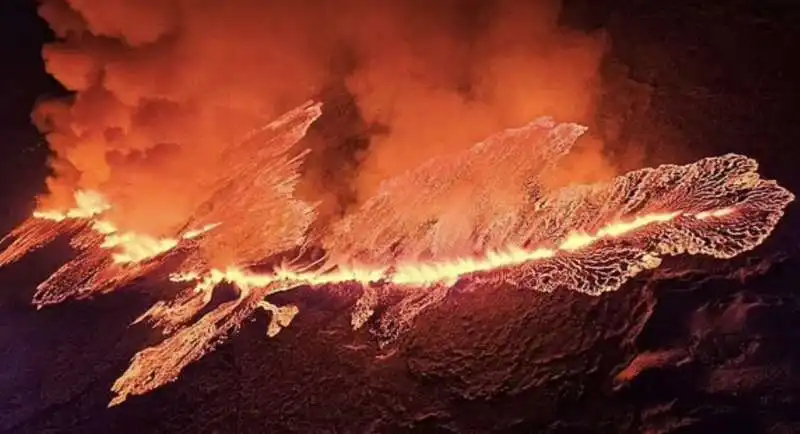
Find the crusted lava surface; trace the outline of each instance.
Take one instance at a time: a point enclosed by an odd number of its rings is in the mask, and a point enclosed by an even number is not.
[[[778,289],[797,276],[797,259],[774,257],[756,260],[753,256],[730,262],[673,260],[658,272],[632,280],[621,290],[596,297],[569,291],[545,293],[504,285],[451,289],[453,294],[416,321],[413,328],[392,346],[380,348],[368,330],[352,331],[348,315],[358,293],[358,287],[311,287],[272,297],[275,304],[295,303],[301,310],[292,326],[273,339],[265,338],[267,314],[259,313],[216,350],[188,367],[178,381],[148,394],[129,398],[124,405],[107,409],[110,384],[138,346],[160,338],[145,327],[127,326],[147,303],[146,280],[121,291],[36,311],[8,292],[2,297],[2,372],[3,432],[460,432],[508,431],[548,432],[696,432],[745,426],[750,431],[798,427],[793,411],[799,387],[796,381],[798,312],[797,295]],[[55,254],[52,247],[1,273],[3,287],[25,287],[21,272]]]

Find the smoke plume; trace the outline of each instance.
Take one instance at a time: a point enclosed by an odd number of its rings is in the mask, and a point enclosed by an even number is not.
[[[305,145],[312,148],[299,188],[304,197],[322,203],[322,214],[341,212],[347,203],[361,203],[373,195],[382,181],[407,171],[430,159],[463,150],[500,129],[522,125],[539,116],[548,115],[558,120],[591,123],[599,88],[598,69],[605,46],[603,35],[589,35],[558,26],[560,4],[556,1],[539,2],[458,0],[428,1],[309,0],[299,1],[227,0],[43,0],[39,14],[49,23],[59,40],[43,49],[48,71],[74,94],[67,99],[42,103],[33,116],[54,151],[48,197],[42,199],[43,206],[64,207],[76,188],[100,189],[114,205],[111,218],[120,226],[156,234],[175,229],[199,204],[211,176],[226,145],[306,99],[333,94],[344,95],[353,104],[359,126],[340,133],[341,140],[330,140],[331,132],[312,132]],[[564,177],[585,182],[611,173],[599,140],[588,137],[565,164]]]

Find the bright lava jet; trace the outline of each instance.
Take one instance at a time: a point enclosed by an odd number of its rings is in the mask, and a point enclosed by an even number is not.
[[[299,310],[293,305],[277,306],[265,300],[268,295],[304,286],[339,286],[361,293],[351,315],[354,329],[372,319],[382,344],[393,340],[423,310],[443,299],[453,285],[482,285],[500,281],[546,293],[561,288],[597,295],[615,290],[637,273],[659,266],[662,256],[692,253],[727,259],[757,246],[769,235],[794,196],[775,182],[759,178],[756,161],[736,154],[707,158],[685,166],[667,165],[634,171],[605,183],[548,189],[541,182],[585,131],[584,127],[543,118],[522,127],[503,131],[459,154],[435,160],[383,184],[378,193],[359,208],[321,232],[309,230],[316,217],[315,206],[297,199],[293,193],[305,153],[291,151],[322,112],[321,103],[308,103],[288,113],[226,151],[218,178],[205,201],[178,232],[164,238],[120,230],[104,216],[114,207],[99,191],[77,191],[72,210],[39,210],[4,239],[0,266],[7,265],[62,236],[69,236],[78,255],[38,286],[32,303],[40,307],[70,299],[89,297],[125,286],[135,279],[170,267],[169,281],[184,288],[173,297],[158,302],[136,320],[161,329],[165,337],[160,343],[139,352],[111,389],[116,393],[112,405],[175,380],[183,369],[208,351],[259,307],[272,313],[267,335],[273,336],[290,323]],[[238,296],[213,307],[209,306],[215,287],[225,282],[237,288]],[[308,259],[310,246],[322,247],[324,257]],[[265,258],[273,258],[270,272],[262,271]],[[220,265],[220,250],[230,262]],[[382,307],[380,318],[371,318]]]

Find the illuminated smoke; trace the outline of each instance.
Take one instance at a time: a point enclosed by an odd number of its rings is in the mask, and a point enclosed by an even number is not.
[[[543,114],[587,123],[592,119],[597,92],[597,72],[605,45],[603,37],[572,31],[558,26],[560,3],[554,0],[536,2],[455,0],[427,1],[312,0],[299,2],[244,0],[217,2],[184,0],[43,0],[39,11],[60,39],[43,50],[48,71],[75,95],[66,99],[43,102],[33,116],[55,153],[52,178],[47,181],[50,195],[41,199],[42,208],[70,208],[75,190],[100,191],[115,207],[107,215],[122,229],[168,237],[207,198],[205,189],[213,180],[228,142],[307,99],[339,87],[353,102],[364,126],[365,145],[352,149],[327,141],[319,145],[326,158],[312,158],[302,172],[302,189],[309,202],[324,201],[321,213],[341,213],[346,201],[336,196],[349,194],[357,203],[372,197],[380,183],[435,157],[457,152],[497,130],[520,125]],[[586,141],[589,157],[574,164],[571,179],[611,175],[610,165],[600,157],[601,143]]]

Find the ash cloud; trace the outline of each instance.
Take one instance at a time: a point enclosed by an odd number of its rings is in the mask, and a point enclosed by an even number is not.
[[[599,90],[599,65],[607,44],[602,34],[586,34],[559,26],[560,2],[480,1],[475,0],[407,1],[327,0],[283,1],[243,0],[43,0],[39,12],[60,39],[43,50],[48,71],[75,94],[66,100],[43,102],[33,115],[54,151],[49,197],[43,198],[43,206],[64,206],[76,188],[97,188],[109,196],[117,211],[113,218],[121,225],[157,233],[178,226],[203,198],[202,185],[214,167],[222,149],[233,140],[310,97],[338,94],[353,105],[346,117],[353,122],[333,122],[312,132],[306,144],[313,150],[305,166],[298,194],[321,203],[321,214],[335,215],[373,195],[382,181],[411,169],[429,159],[462,150],[503,128],[519,126],[546,114],[559,120],[592,123]],[[611,175],[614,167],[604,158],[601,140],[589,137],[565,163],[565,171],[551,182],[586,181]]]

